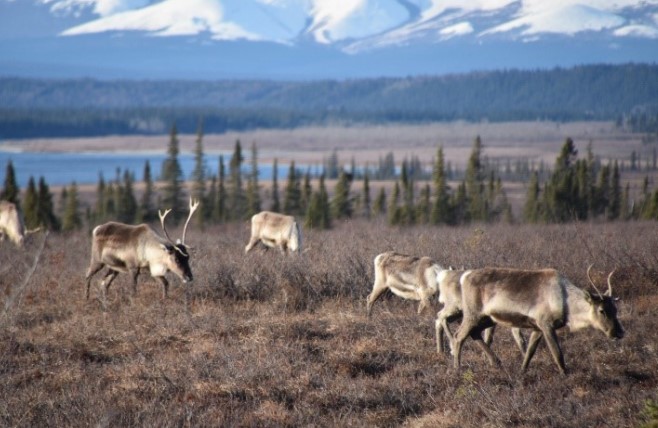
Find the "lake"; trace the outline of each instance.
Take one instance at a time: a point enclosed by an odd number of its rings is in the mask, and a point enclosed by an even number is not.
[[[114,180],[118,168],[122,174],[126,170],[133,172],[137,183],[143,179],[143,172],[146,160],[150,162],[152,178],[156,180],[160,173],[163,162],[166,158],[166,154],[150,153],[65,153],[43,152],[8,152],[0,150],[0,186],[4,183],[7,162],[11,160],[13,164],[19,186],[24,189],[27,185],[30,176],[34,177],[36,182],[42,175],[48,184],[56,186],[69,185],[74,181],[78,184],[96,184],[101,173],[106,181]],[[194,154],[179,154],[178,158],[185,179],[189,179],[194,168]],[[206,165],[207,177],[218,174],[219,154],[204,155]],[[272,180],[273,165],[260,163],[258,168],[260,180]],[[283,180],[287,178],[289,164],[278,164],[278,179]],[[227,175],[231,153],[224,153],[224,160]],[[243,164],[243,171],[248,172],[250,168],[248,159]],[[307,167],[299,164],[297,167],[305,171]]]

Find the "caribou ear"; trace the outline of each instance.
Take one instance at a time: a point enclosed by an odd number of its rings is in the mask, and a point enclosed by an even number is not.
[[[591,293],[589,291],[585,290],[583,290],[583,291],[585,295],[585,300],[589,303],[593,303],[593,299]]]
[[[172,247],[169,245],[164,244],[160,244],[161,248],[166,252],[170,254],[174,251]]]

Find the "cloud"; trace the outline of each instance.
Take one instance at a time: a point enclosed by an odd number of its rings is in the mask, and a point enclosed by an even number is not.
[[[619,28],[614,31],[614,35],[622,37],[637,37],[650,38],[654,39],[658,38],[658,28],[650,26],[644,25],[627,25]]]
[[[460,23],[441,29],[438,33],[445,39],[468,34],[472,33],[474,30],[472,25],[468,22],[460,22]]]

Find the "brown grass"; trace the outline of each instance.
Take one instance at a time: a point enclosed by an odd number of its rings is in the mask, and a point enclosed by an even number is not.
[[[189,241],[197,247],[191,264],[196,280],[187,291],[174,277],[169,300],[161,301],[159,284],[142,274],[136,298],[131,296],[128,276],[119,276],[108,294],[107,311],[103,312],[94,286],[91,300],[84,300],[84,279],[90,244],[86,233],[49,236],[40,266],[24,287],[19,289],[42,237],[34,237],[25,252],[17,252],[4,241],[0,247],[0,380],[0,426],[415,426],[428,427],[636,426],[642,422],[644,401],[657,398],[658,376],[658,237],[655,223],[582,224],[561,226],[520,226],[484,225],[455,228],[428,228],[392,229],[379,222],[343,222],[330,232],[305,231],[306,254],[298,258],[285,258],[275,251],[241,254],[249,234],[245,223],[190,231]],[[474,267],[485,266],[556,267],[578,284],[585,285],[587,264],[596,261],[595,278],[601,281],[616,265],[615,292],[621,296],[620,317],[628,335],[616,342],[593,330],[559,334],[570,376],[562,377],[542,344],[527,373],[519,373],[520,357],[508,332],[499,331],[492,347],[503,362],[501,368],[490,367],[477,349],[467,341],[461,374],[451,369],[449,355],[436,355],[433,332],[434,309],[418,317],[416,303],[389,296],[377,301],[371,321],[365,318],[365,300],[373,281],[372,258],[381,251],[392,250],[430,256],[447,265]]]

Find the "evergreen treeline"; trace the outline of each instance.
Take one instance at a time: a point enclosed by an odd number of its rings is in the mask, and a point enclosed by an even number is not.
[[[616,125],[624,127],[636,133],[642,133],[646,134],[643,140],[646,143],[653,143],[658,141],[658,104],[653,104],[638,106],[629,113],[619,117]]]
[[[204,130],[212,133],[268,127],[288,127],[335,122],[416,122],[464,120],[481,121],[538,120],[617,120],[654,103],[658,96],[658,65],[627,64],[623,65],[592,65],[563,69],[526,71],[509,70],[429,77],[390,78],[288,82],[264,81],[100,81],[88,79],[58,80],[0,78],[0,137],[70,136],[166,132],[168,124],[176,120],[181,133],[195,132],[199,117],[204,117]]]
[[[390,225],[439,224],[453,225],[474,222],[515,222],[498,169],[487,162],[481,137],[475,138],[471,153],[461,179],[450,179],[442,148],[438,148],[429,175],[416,160],[403,159],[398,173],[377,182],[379,190],[374,198],[371,194],[371,171],[366,167],[360,174],[353,161],[349,171],[339,167],[332,192],[327,190],[326,176],[333,171],[325,169],[316,180],[308,171],[301,171],[291,162],[285,184],[279,184],[275,159],[274,176],[270,186],[263,189],[258,179],[258,152],[255,143],[250,148],[249,165],[245,165],[241,140],[236,141],[233,153],[226,165],[222,155],[218,160],[218,175],[208,173],[203,147],[203,124],[198,122],[194,171],[185,184],[178,162],[177,126],[172,126],[167,149],[168,157],[163,166],[158,184],[154,180],[150,165],[147,161],[139,184],[131,171],[117,170],[113,180],[108,181],[100,175],[94,202],[88,206],[82,203],[76,182],[62,188],[56,210],[51,191],[42,176],[37,182],[31,176],[21,200],[13,164],[9,160],[0,197],[18,204],[23,210],[27,227],[66,231],[111,220],[132,223],[156,221],[158,208],[174,208],[173,219],[180,219],[184,213],[186,193],[202,201],[201,215],[196,218],[198,225],[246,220],[264,208],[293,215],[303,220],[307,228],[330,228],[333,222],[349,218],[386,218]],[[579,158],[572,139],[566,138],[552,170],[531,170],[521,221],[556,223],[597,218],[605,220],[658,219],[658,189],[651,191],[649,180],[645,178],[641,190],[632,197],[629,184],[622,185],[620,163],[615,161],[604,164],[592,153],[590,144],[585,157]]]

